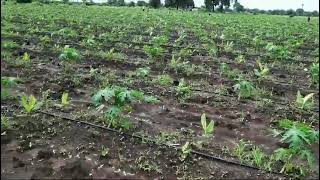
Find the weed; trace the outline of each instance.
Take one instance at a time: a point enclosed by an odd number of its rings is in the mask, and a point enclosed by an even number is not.
[[[9,99],[10,97],[9,91],[4,89],[1,89],[1,101],[3,101]]]
[[[189,49],[185,48],[181,49],[177,55],[179,57],[183,58],[187,58],[191,57],[193,52]]]
[[[1,47],[5,49],[12,49],[18,47],[18,44],[16,42],[12,41],[3,41],[5,42],[1,42]]]
[[[151,104],[159,102],[159,100],[153,96],[145,96],[144,101],[148,103],[152,103]]]
[[[60,55],[59,58],[61,60],[69,60],[74,61],[80,59],[80,56],[77,50],[73,48],[68,47],[70,46],[65,46],[63,51]]]
[[[236,80],[242,79],[242,76],[240,71],[236,69],[232,70],[229,67],[226,63],[221,63],[219,67],[220,73],[221,76],[222,74],[227,76],[227,77],[231,79]]]
[[[103,146],[101,151],[101,155],[102,157],[106,157],[109,153],[110,149]]]
[[[244,56],[242,55],[238,55],[235,60],[237,62],[235,63],[241,64],[245,62],[246,61]]]
[[[48,44],[51,40],[49,36],[46,35],[40,38],[41,43],[46,44]]]
[[[243,80],[239,82],[235,85],[234,86],[234,90],[237,91],[238,91],[238,99],[245,98],[250,98],[254,96],[255,94],[255,89],[252,83],[251,83],[247,81]]]
[[[159,173],[161,173],[161,169],[159,168],[157,164],[154,163],[149,161],[145,156],[141,156],[135,160],[135,162],[138,166],[138,168],[144,171],[151,172],[151,171],[155,171]]]
[[[175,88],[176,94],[177,96],[183,99],[186,99],[190,97],[192,93],[190,86],[189,86],[185,83],[184,79],[180,79],[179,85],[175,87],[177,88]]]
[[[209,55],[215,57],[217,56],[218,52],[218,51],[217,47],[210,47],[208,51]]]
[[[259,147],[254,146],[253,151],[252,149],[250,156],[251,154],[252,159],[252,163],[258,166],[258,167],[262,167],[263,163],[264,165],[265,156],[266,156],[261,150]]]
[[[171,75],[164,74],[162,75],[158,75],[156,79],[153,80],[154,83],[157,83],[161,85],[162,86],[169,86],[173,84],[173,79],[169,76]]]
[[[152,41],[150,42],[157,47],[159,47],[163,45],[167,44],[168,40],[168,38],[164,36],[155,36],[157,37],[153,37]]]
[[[140,78],[143,78],[148,76],[150,71],[149,72],[149,68],[139,68],[135,71],[135,75]]]
[[[122,62],[127,58],[125,54],[121,53],[115,52],[115,49],[113,48],[111,49],[107,52],[103,52],[101,51],[97,54],[101,57],[109,61],[120,62]]]
[[[152,47],[152,46],[145,45],[143,48],[144,52],[151,58],[155,58],[160,57],[162,56],[164,52],[163,48],[155,46]]]
[[[180,56],[177,60],[175,57],[175,55],[172,55],[172,56],[169,66],[171,68],[177,73],[179,69],[180,70],[183,66],[183,62],[182,64]]]
[[[9,77],[1,76],[1,83],[2,87],[12,87],[16,86],[17,82],[16,84],[17,79],[13,77]]]
[[[11,126],[7,117],[3,115],[1,115],[1,133],[11,128]]]
[[[245,159],[245,154],[246,156],[245,152],[246,148],[248,145],[242,138],[236,146],[234,150],[233,149],[233,154],[237,157],[238,157],[240,161],[244,161]]]
[[[319,84],[319,63],[313,63],[310,69],[311,73],[312,83],[315,84]]]

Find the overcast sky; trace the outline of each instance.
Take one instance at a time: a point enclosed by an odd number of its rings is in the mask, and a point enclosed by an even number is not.
[[[308,11],[312,11],[316,10],[319,11],[319,0],[237,0],[246,8],[255,8],[267,10],[278,9],[282,9],[286,10],[289,9],[293,9],[295,10],[302,7],[302,4],[304,4],[304,10]],[[204,0],[194,0],[196,6],[199,7],[203,5],[204,4]],[[135,1],[135,2],[138,0],[126,0],[126,2]],[[164,0],[160,0],[163,2],[164,4]],[[149,0],[144,0],[147,1]]]

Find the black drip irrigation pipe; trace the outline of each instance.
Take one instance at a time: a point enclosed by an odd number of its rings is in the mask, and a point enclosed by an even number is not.
[[[56,117],[61,119],[78,123],[80,123],[91,126],[97,128],[103,129],[108,131],[118,133],[127,136],[136,138],[142,140],[147,140],[152,142],[156,144],[156,141],[149,138],[146,138],[138,135],[126,133],[124,132],[118,131],[114,129],[107,127],[99,125],[84,121],[73,119],[71,118],[58,115],[49,112],[41,111],[36,111],[38,112],[49,116]],[[288,175],[283,174],[283,173],[265,170],[260,169],[260,168],[245,164],[243,164],[236,162],[228,160],[218,157],[205,153],[193,150],[191,150],[191,153],[202,157],[205,158],[218,161],[225,163],[239,166],[255,170],[268,172],[269,173],[280,175],[287,177]],[[183,148],[165,143],[163,143],[159,145],[163,145],[172,148],[172,147],[176,149],[180,150]]]

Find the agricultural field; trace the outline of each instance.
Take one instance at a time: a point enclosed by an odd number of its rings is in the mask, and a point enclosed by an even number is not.
[[[1,178],[32,178],[36,179],[51,178],[77,178],[176,179],[229,179],[304,178],[319,179],[319,18],[312,18],[310,23],[303,17],[239,14],[210,14],[203,12],[191,12],[162,9],[149,9],[144,11],[140,8],[31,3],[27,4],[16,4],[8,2],[1,5]]]

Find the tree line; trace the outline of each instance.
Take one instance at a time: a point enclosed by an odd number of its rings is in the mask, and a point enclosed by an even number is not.
[[[199,8],[211,12],[246,12],[256,14],[284,15],[292,16],[319,16],[319,12],[315,11],[309,12],[310,11],[305,11],[301,8],[294,10],[291,9],[287,10],[268,10],[252,9],[246,8],[242,5],[236,0],[204,0],[204,6]],[[125,0],[107,0],[107,3],[99,3],[99,5],[118,6],[127,6],[131,7],[138,6],[157,8],[164,7],[168,8],[185,9],[189,10],[195,7],[194,0],[165,0],[164,4],[161,3],[161,0],[149,0],[149,2],[143,1],[145,0],[140,0],[136,3],[132,1],[128,3],[125,2]],[[80,0],[87,5],[91,5],[95,4],[93,0]],[[32,0],[15,0],[19,3],[27,3],[32,2]],[[63,3],[72,3],[72,0],[62,0]],[[52,2],[52,0],[40,0],[40,2],[46,2],[44,3]],[[233,10],[230,8],[233,3]]]

